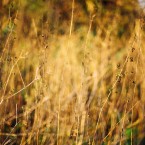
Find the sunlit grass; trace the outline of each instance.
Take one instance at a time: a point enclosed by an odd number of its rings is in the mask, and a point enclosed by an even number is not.
[[[144,54],[144,30],[142,29],[144,25],[139,19],[134,20],[135,24],[129,24],[128,31],[123,27],[119,29],[118,22],[123,21],[120,15],[116,15],[110,19],[111,13],[107,13],[108,17],[101,18],[103,21],[98,21],[99,15],[90,15],[86,24],[75,28],[75,23],[76,19],[75,10],[72,9],[71,18],[69,22],[64,23],[64,34],[60,33],[57,27],[53,30],[48,29],[49,22],[44,24],[40,29],[38,21],[33,19],[29,33],[26,26],[22,32],[23,25],[22,18],[19,18],[17,23],[14,28],[9,26],[10,29],[3,27],[3,35],[7,36],[1,52],[1,67],[0,71],[1,79],[0,118],[1,116],[0,127],[0,142],[3,144],[59,144],[79,144],[77,145],[86,144],[137,144],[143,136],[144,132],[143,124],[144,118],[144,105],[145,101],[144,96]],[[21,33],[26,30],[26,34]],[[22,15],[18,11],[18,15]],[[121,26],[125,26],[122,22]]]

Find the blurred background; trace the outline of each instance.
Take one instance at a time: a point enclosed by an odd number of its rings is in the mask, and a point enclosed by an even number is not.
[[[145,19],[144,8],[145,4],[144,0],[72,0],[68,1],[64,0],[1,0],[0,5],[0,101],[0,144],[17,145],[50,145],[82,145],[115,145],[119,144],[130,145],[137,145],[145,136],[144,116],[145,110],[145,89],[144,74],[145,62],[144,58],[145,52],[144,43],[145,35]]]

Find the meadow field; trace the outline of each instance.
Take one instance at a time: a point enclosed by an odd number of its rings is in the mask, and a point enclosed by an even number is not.
[[[145,136],[145,16],[144,11],[137,0],[72,0],[68,1],[62,0],[1,0],[0,3],[0,144],[3,145],[138,145]],[[139,145],[145,145],[144,143]]]

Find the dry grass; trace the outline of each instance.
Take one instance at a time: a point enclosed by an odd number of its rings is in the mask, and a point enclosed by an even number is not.
[[[20,32],[20,27],[22,24],[21,18],[17,23],[18,27],[10,31],[3,49],[0,60],[1,62],[1,87],[0,91],[1,95],[0,106],[0,144],[28,144],[45,145],[52,144],[63,145],[74,144],[79,145],[84,144],[101,145],[130,144],[137,144],[144,135],[144,111],[145,102],[144,95],[145,84],[144,80],[145,76],[144,71],[145,64],[144,57],[145,54],[144,41],[143,23],[137,18],[135,26],[132,30],[130,35],[125,36],[121,39],[117,38],[117,16],[111,20],[111,24],[107,27],[100,22],[95,36],[92,31],[92,24],[97,19],[94,14],[88,21],[88,25],[83,25],[76,30],[73,30],[76,17],[74,11],[74,0],[72,6],[72,10],[70,23],[65,28],[66,34],[58,36],[55,32],[51,33],[44,27],[41,35],[38,35],[38,28],[35,20],[33,20],[30,32],[26,38]]]

